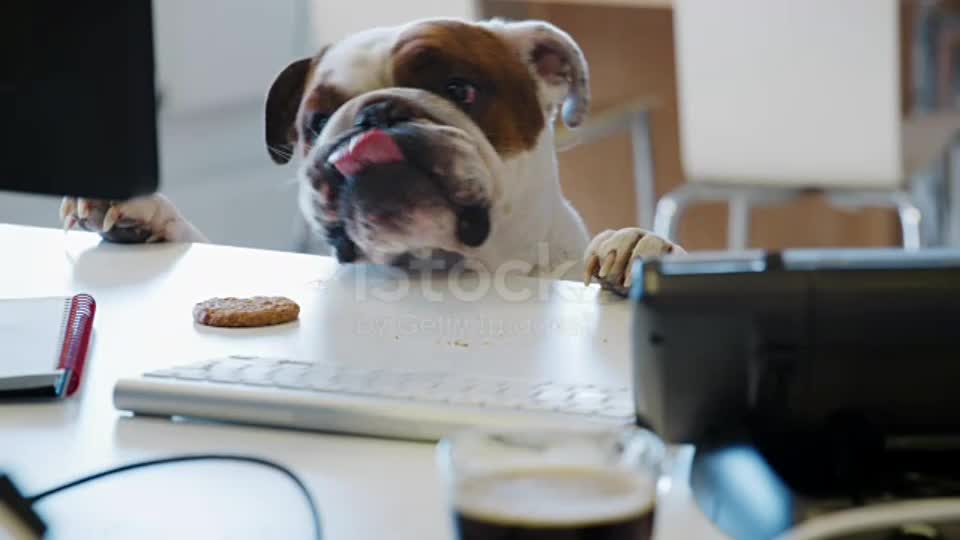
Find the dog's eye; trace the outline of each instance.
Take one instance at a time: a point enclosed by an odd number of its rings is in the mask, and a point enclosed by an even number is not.
[[[477,90],[475,86],[461,79],[453,79],[447,83],[446,91],[450,98],[456,102],[463,105],[471,105],[476,101],[477,95]]]
[[[329,114],[317,112],[312,114],[308,122],[309,138],[312,139],[316,139],[319,135],[330,118]]]

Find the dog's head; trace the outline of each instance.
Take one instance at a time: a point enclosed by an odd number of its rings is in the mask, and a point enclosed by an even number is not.
[[[368,30],[329,46],[316,56],[296,61],[281,72],[270,89],[266,105],[266,142],[273,161],[283,163],[300,154],[301,208],[309,222],[323,230],[341,261],[365,260],[386,264],[408,256],[426,256],[438,250],[465,256],[482,247],[497,230],[498,220],[526,210],[513,205],[518,193],[537,193],[553,173],[552,123],[558,110],[568,127],[580,124],[589,105],[587,65],[578,47],[568,35],[548,23],[492,21],[477,23],[435,18],[399,27]]]

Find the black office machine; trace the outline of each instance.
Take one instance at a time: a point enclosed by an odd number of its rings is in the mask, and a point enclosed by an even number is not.
[[[15,0],[4,3],[0,17],[0,190],[118,200],[123,200],[155,192],[159,184],[159,171],[152,2],[145,0],[129,2],[63,2],[59,0]]]
[[[672,443],[694,443],[697,448],[690,481],[699,505],[720,527],[736,538],[769,538],[814,513],[879,501],[960,495],[960,250],[790,250],[739,254],[670,257],[638,263],[631,295],[634,305],[634,362],[638,418]]]

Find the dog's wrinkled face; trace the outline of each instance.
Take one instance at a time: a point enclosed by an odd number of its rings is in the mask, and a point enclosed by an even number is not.
[[[588,104],[586,65],[578,48],[566,34],[545,23],[469,23],[451,20],[427,20],[400,27],[370,30],[328,47],[317,56],[293,63],[275,80],[266,103],[266,139],[271,155],[279,164],[300,153],[301,208],[309,222],[323,230],[341,261],[367,260],[378,263],[392,263],[405,258],[432,256],[437,250],[465,256],[484,245],[495,232],[502,214],[511,210],[504,200],[535,172],[521,166],[542,150],[543,136],[559,107],[568,126],[580,123]]]

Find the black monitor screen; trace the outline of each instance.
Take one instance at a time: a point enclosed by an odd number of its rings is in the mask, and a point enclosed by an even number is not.
[[[113,0],[93,2],[70,2],[58,0],[4,0],[0,12],[0,190],[113,199],[124,199],[158,190],[158,171],[152,18],[150,0]]]

